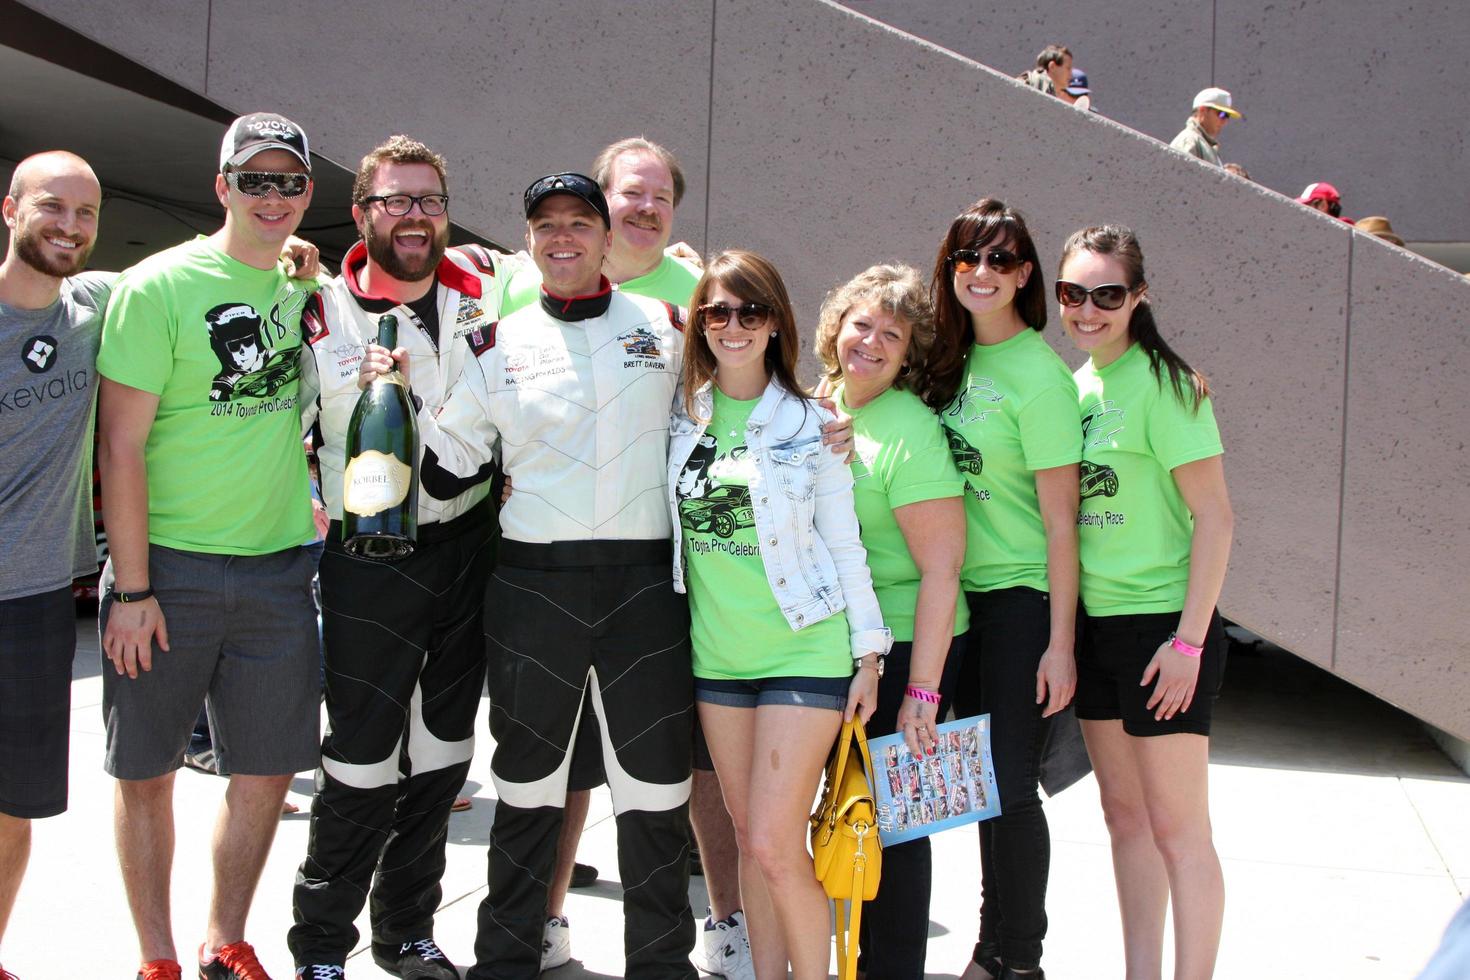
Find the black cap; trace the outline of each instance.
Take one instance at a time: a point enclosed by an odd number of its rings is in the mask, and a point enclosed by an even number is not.
[[[311,164],[307,137],[301,127],[285,117],[275,113],[260,112],[238,117],[229,127],[222,143],[220,158],[220,172],[239,167],[259,152],[270,149],[283,149],[294,155],[310,173]]]
[[[603,220],[607,229],[611,228],[610,211],[603,192],[595,180],[583,174],[572,172],[546,175],[533,182],[526,190],[524,196],[525,217],[529,219],[542,201],[548,197],[558,194],[569,194],[582,200],[594,208]]]

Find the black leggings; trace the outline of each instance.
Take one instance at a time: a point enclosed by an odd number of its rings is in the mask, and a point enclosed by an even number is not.
[[[1047,924],[1045,900],[1050,858],[1049,831],[1038,790],[1041,757],[1050,721],[1042,718],[1043,705],[1036,704],[1036,672],[1050,637],[1049,595],[1030,588],[1018,587],[988,592],[966,592],[972,619],[955,695],[956,716],[990,713],[993,755],[1002,814],[979,824],[982,877],[981,923],[975,961],[998,955],[1009,968],[1024,971],[1039,967]]]
[[[924,980],[932,883],[932,854],[928,836],[883,848],[879,890],[874,900],[866,903],[861,924],[859,969],[869,977],[887,980]],[[877,707],[865,730],[870,739],[894,732],[907,685],[912,652],[912,642],[895,642],[886,660],[884,675],[880,682]],[[937,718],[942,722],[949,705],[949,699],[963,655],[965,636],[954,637],[944,667]]]

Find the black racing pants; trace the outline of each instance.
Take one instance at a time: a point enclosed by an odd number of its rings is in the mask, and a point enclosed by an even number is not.
[[[498,797],[488,855],[488,892],[479,907],[475,965],[467,980],[525,980],[539,976],[542,937],[572,755],[585,694],[594,708],[617,827],[620,877],[624,885],[626,977],[638,980],[695,980],[689,956],[695,936],[688,900],[688,802],[691,760],[692,677],[687,603],[671,586],[669,541],[595,541],[530,544],[503,540],[498,567],[486,590],[486,609],[503,611],[486,619],[492,733],[496,741],[491,770]]]
[[[308,853],[298,872],[293,897],[295,921],[287,941],[297,965],[343,963],[360,936],[353,923],[369,896],[372,940],[391,944],[432,936],[434,915],[440,901],[449,810],[467,775],[474,744],[473,727],[485,680],[481,620],[483,587],[493,563],[497,533],[488,504],[448,523],[421,525],[414,554],[394,564],[349,557],[342,548],[340,524],[333,522],[320,566],[328,727],[312,806]]]

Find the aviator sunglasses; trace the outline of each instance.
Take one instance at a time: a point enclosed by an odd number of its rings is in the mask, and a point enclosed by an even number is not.
[[[1023,260],[1011,250],[1002,248],[992,248],[982,251],[978,249],[967,248],[953,251],[947,258],[958,274],[968,274],[983,263],[992,271],[1000,275],[1007,275],[1015,271]]]
[[[747,302],[735,308],[724,303],[705,304],[697,308],[706,322],[706,329],[724,329],[734,316],[740,328],[752,332],[762,329],[773,311],[769,305],[752,302]]]
[[[1104,311],[1115,311],[1123,306],[1131,290],[1127,285],[1116,283],[1104,284],[1089,288],[1073,282],[1058,279],[1055,284],[1056,297],[1060,305],[1066,307],[1081,307],[1090,297],[1097,308]]]
[[[282,198],[293,198],[301,196],[307,191],[310,181],[310,175],[301,173],[257,172],[250,171],[231,171],[226,175],[227,181],[235,190],[248,196],[260,198],[266,197],[272,189]]]

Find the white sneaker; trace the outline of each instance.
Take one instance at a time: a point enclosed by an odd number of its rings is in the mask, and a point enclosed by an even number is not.
[[[567,964],[571,958],[571,951],[569,921],[566,916],[553,916],[548,918],[544,929],[540,967],[543,972]]]
[[[704,972],[731,980],[756,980],[748,937],[742,912],[738,909],[727,919],[716,922],[707,919],[701,934],[701,948],[695,951],[693,959],[696,966]]]

